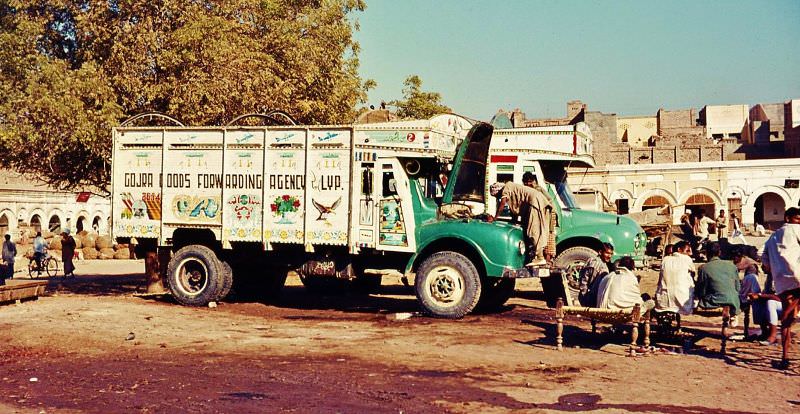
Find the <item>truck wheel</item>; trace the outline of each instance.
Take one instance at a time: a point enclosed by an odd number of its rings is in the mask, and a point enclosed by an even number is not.
[[[220,262],[223,278],[219,291],[215,300],[218,301],[222,300],[227,297],[230,292],[233,285],[233,271],[230,265],[224,261]]]
[[[515,289],[516,279],[491,277],[487,277],[482,279],[481,293],[477,308],[483,311],[494,311],[500,308],[513,296]]]
[[[433,254],[423,262],[416,273],[415,286],[418,300],[426,313],[438,317],[456,319],[462,317],[474,309],[481,294],[481,284],[478,271],[467,257],[459,253],[447,251]]]
[[[596,251],[590,248],[581,246],[575,246],[567,249],[557,256],[554,262],[555,267],[562,269],[563,273],[567,277],[570,287],[574,288],[578,288],[578,283],[580,270],[584,267],[588,260],[597,255]]]
[[[172,294],[180,304],[192,306],[203,306],[216,299],[220,291],[224,278],[222,265],[212,250],[202,245],[189,245],[178,250],[169,262],[167,269],[167,283]]]

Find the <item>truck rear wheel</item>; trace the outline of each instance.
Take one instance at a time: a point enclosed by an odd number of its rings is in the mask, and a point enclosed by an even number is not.
[[[230,292],[233,285],[233,271],[230,265],[226,261],[221,261],[220,264],[222,272],[223,279],[217,296],[215,300],[219,301],[225,298]]]
[[[463,317],[474,309],[481,295],[481,285],[479,273],[473,263],[465,256],[457,252],[447,251],[435,253],[423,261],[416,274],[415,281],[415,288],[418,300],[426,313],[438,317],[455,319]]]
[[[571,287],[576,288],[578,287],[579,274],[581,270],[591,258],[597,255],[596,251],[590,248],[581,246],[577,246],[566,249],[557,256],[554,262],[555,267],[562,269],[563,274],[566,275],[568,281]]]
[[[223,267],[212,250],[202,245],[189,245],[178,250],[169,262],[167,269],[167,284],[173,296],[180,304],[192,306],[203,306],[217,299],[220,289],[224,282]]]
[[[485,277],[483,280],[481,293],[477,308],[483,311],[493,311],[498,309],[504,305],[513,295],[515,291],[515,287],[516,279],[491,277]]]

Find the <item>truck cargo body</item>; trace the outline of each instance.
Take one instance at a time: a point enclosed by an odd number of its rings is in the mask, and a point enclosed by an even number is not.
[[[112,234],[117,239],[137,238],[177,253],[185,246],[201,245],[213,251],[219,261],[232,264],[257,252],[271,265],[295,268],[308,278],[320,277],[353,278],[366,274],[380,275],[389,272],[411,275],[433,254],[452,251],[468,258],[481,277],[498,278],[522,265],[520,229],[511,225],[448,219],[439,213],[447,179],[459,144],[466,138],[470,125],[458,117],[445,115],[422,121],[346,126],[232,127],[135,127],[114,129],[112,188]],[[201,273],[214,273],[217,264],[201,259]],[[453,313],[446,311],[438,316],[461,317],[463,308]],[[208,293],[200,300],[186,304],[200,304],[216,295]]]

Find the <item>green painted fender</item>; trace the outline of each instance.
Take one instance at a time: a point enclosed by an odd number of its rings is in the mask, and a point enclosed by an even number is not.
[[[458,251],[460,247],[467,247],[480,257],[487,276],[500,277],[505,269],[520,269],[524,264],[524,257],[520,250],[523,235],[521,228],[502,222],[489,222],[473,219],[441,220],[425,223],[417,228],[417,251],[410,259],[406,266],[406,274],[414,268],[418,259],[423,259],[433,252],[449,250]]]

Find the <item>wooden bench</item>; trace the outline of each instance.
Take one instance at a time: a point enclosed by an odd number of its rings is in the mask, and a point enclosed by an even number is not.
[[[707,317],[722,317],[721,336],[721,340],[720,353],[725,354],[727,349],[728,329],[730,322],[731,308],[727,306],[712,308],[695,308],[692,315]],[[681,315],[677,313],[669,311],[655,311],[652,313],[653,319],[657,320],[657,325],[662,329],[666,328],[673,320],[678,326],[674,329],[670,328],[671,332],[667,334],[678,336],[682,335],[681,328]],[[749,324],[749,320],[744,323]]]
[[[10,279],[6,281],[6,285],[0,285],[0,303],[5,303],[14,302],[18,303],[24,300],[37,298],[44,293],[47,285],[47,281],[27,281]]]
[[[627,310],[608,309],[579,306],[577,300],[573,299],[565,276],[559,274],[552,277],[562,277],[560,289],[558,293],[563,295],[558,298],[555,305],[556,331],[556,342],[558,350],[563,350],[563,324],[565,315],[580,315],[590,319],[593,333],[597,333],[597,322],[605,323],[617,326],[626,325],[631,328],[631,342],[628,351],[634,356],[638,341],[639,331],[638,324],[644,322],[644,334],[643,343],[646,347],[650,345],[650,326],[648,322],[650,317],[650,311],[641,314],[641,306],[637,304],[633,309]],[[554,283],[550,285],[558,285]]]

